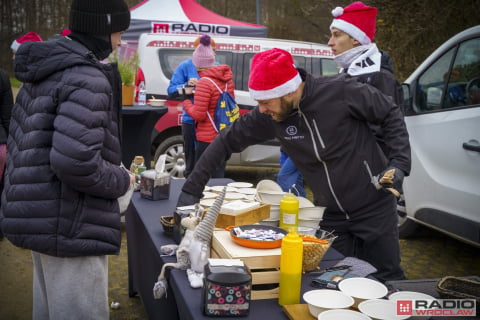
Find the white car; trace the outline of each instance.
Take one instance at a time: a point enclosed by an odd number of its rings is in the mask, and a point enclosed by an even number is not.
[[[403,185],[405,204],[399,207],[399,229],[401,237],[408,237],[415,233],[418,223],[437,230],[480,248],[480,24],[461,32],[447,41],[431,54],[413,73],[405,82],[404,86],[407,103],[405,107],[405,121],[409,132],[412,151],[412,169],[409,177],[405,178]]]

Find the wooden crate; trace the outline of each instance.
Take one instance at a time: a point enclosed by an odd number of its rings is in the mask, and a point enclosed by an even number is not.
[[[221,212],[217,218],[215,226],[219,228],[225,228],[231,226],[250,225],[269,218],[270,216],[270,205],[266,204],[262,204],[258,207],[244,212],[238,213],[225,213]]]
[[[241,259],[250,270],[252,275],[252,292],[251,296],[253,301],[254,300],[278,298],[278,287],[280,272],[279,272],[281,248],[269,249],[256,249],[243,247],[235,243],[231,237],[229,231],[219,230],[215,230],[212,239],[211,258]]]

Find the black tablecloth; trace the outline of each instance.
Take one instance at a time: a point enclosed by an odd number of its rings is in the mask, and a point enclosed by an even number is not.
[[[134,194],[131,204],[126,214],[126,223],[128,254],[129,296],[139,294],[150,320],[166,319],[170,320],[181,319],[213,319],[202,315],[201,307],[201,289],[194,289],[190,287],[185,271],[174,269],[167,273],[169,287],[166,298],[159,300],[153,299],[153,287],[164,263],[176,261],[176,257],[160,256],[160,247],[165,244],[174,243],[173,239],[165,235],[159,219],[161,215],[170,215],[174,212],[181,187],[185,179],[172,179],[170,187],[170,196],[169,200],[152,201],[141,198],[138,192]],[[275,299],[252,301],[249,316],[242,319],[288,319]],[[344,257],[332,248],[327,251],[321,263],[322,269],[331,266]],[[309,285],[314,274],[303,275],[302,284],[302,293],[312,289]],[[224,185],[232,181],[228,179],[212,179],[208,185]],[[233,319],[231,318],[215,318],[219,319]]]
[[[152,154],[151,143],[152,134],[154,126],[158,119],[168,111],[168,107],[157,107],[133,105],[134,106],[122,106],[122,162],[128,169],[135,155],[140,155],[144,157],[147,169],[150,168],[151,154]]]

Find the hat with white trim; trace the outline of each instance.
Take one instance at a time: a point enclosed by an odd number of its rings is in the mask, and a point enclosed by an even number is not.
[[[341,7],[336,7],[332,12],[334,19],[330,26],[330,31],[334,28],[338,29],[346,33],[364,45],[373,42],[374,37],[376,30],[376,22],[377,8],[368,6],[360,1],[357,1],[343,8]]]
[[[267,100],[282,97],[297,90],[302,82],[300,75],[294,64],[294,59],[290,53],[281,49],[275,48],[255,54],[252,60],[248,84],[250,96],[256,100]]]
[[[14,52],[18,51],[18,49],[22,43],[30,41],[42,41],[42,39],[37,33],[33,32],[29,32],[16,39],[12,42],[11,47],[12,51]]]

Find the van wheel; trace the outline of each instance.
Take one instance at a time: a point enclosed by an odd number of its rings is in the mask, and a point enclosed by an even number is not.
[[[403,239],[405,239],[414,236],[417,231],[418,227],[418,224],[414,221],[408,218],[407,219],[407,214],[405,211],[405,207],[399,205],[398,207],[397,205],[398,221],[399,237]]]
[[[155,152],[155,163],[156,163],[161,154],[166,154],[166,159],[165,168],[168,173],[173,177],[179,178],[183,178],[185,173],[186,165],[184,152],[183,145],[183,140],[182,136],[172,136],[162,141],[157,148]]]

